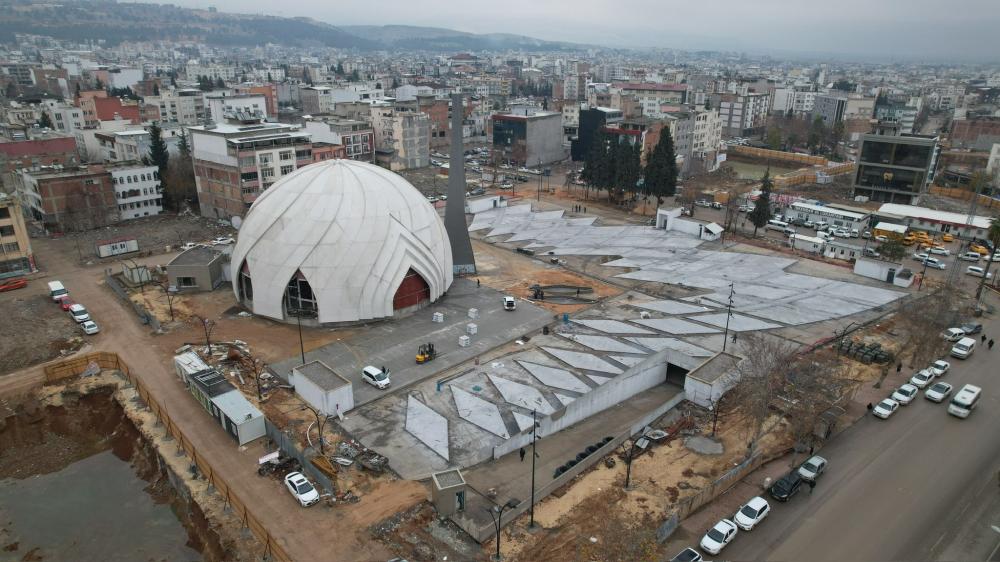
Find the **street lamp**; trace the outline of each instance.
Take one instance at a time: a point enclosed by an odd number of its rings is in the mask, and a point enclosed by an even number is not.
[[[312,317],[316,312],[310,309],[295,308],[288,311],[297,318],[298,335],[300,342],[300,350],[301,364],[305,365],[306,362],[304,352],[304,343],[302,333],[301,317],[305,316]]]
[[[538,456],[536,452],[536,446],[538,422],[536,420],[536,410],[532,409],[532,450],[532,465],[531,470],[532,472],[531,483],[530,514],[529,529],[534,529],[536,526],[534,519],[535,489],[535,474],[536,460]]]
[[[631,445],[626,451],[625,447],[625,443],[622,444],[622,448],[626,455],[626,472],[625,489],[628,490],[630,483],[630,478],[631,466],[635,451],[638,446],[639,441],[646,439],[648,441],[647,433],[643,432],[640,436],[632,440]]]
[[[491,508],[485,508],[490,515],[496,530],[496,553],[494,560],[499,562],[501,559],[500,540],[501,542],[502,515],[505,509],[510,508],[515,508],[520,502],[515,499],[511,499],[501,506],[499,506],[494,504]]]

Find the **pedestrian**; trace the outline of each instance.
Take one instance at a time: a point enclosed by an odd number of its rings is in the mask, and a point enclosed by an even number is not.
[[[481,283],[480,281],[481,280],[477,278],[477,288],[479,288]]]
[[[988,349],[991,351],[994,345],[994,340],[992,339],[991,338],[988,342]]]
[[[896,372],[898,375],[901,371],[902,367],[902,363],[900,362],[898,362],[896,368]]]
[[[868,411],[872,411],[873,409],[873,405],[870,401],[867,405],[867,409]]]
[[[809,487],[809,491],[810,495],[811,495],[816,484],[814,480],[809,480],[808,483]]]
[[[519,453],[520,461],[523,462],[526,455],[526,452],[524,448],[520,448]]]
[[[813,455],[814,450],[814,446],[810,446],[809,450],[809,454],[810,456]]]
[[[732,342],[735,343],[736,343],[737,339],[737,334],[735,331],[731,337]]]
[[[981,343],[985,344],[987,341],[987,337],[984,333],[981,338]]]

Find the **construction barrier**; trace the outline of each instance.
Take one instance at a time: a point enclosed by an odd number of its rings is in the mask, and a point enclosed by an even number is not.
[[[227,508],[231,508],[234,515],[240,519],[244,527],[250,530],[264,547],[264,559],[273,559],[284,562],[291,562],[292,558],[288,554],[270,533],[258,517],[251,512],[247,503],[240,498],[223,478],[215,473],[212,466],[198,452],[193,444],[170,417],[166,410],[153,396],[140,379],[132,374],[128,365],[123,362],[117,354],[106,352],[97,352],[84,355],[62,362],[44,367],[46,383],[84,374],[94,363],[102,369],[118,370],[135,389],[137,397],[141,399],[164,427],[167,435],[175,439],[178,447],[190,458],[207,481],[225,501]]]
[[[941,196],[968,201],[972,199],[974,193],[968,189],[950,188],[933,185],[929,188],[929,193]],[[978,206],[988,208],[1000,208],[1000,199],[996,199],[985,195],[979,195]]]
[[[780,161],[808,166],[827,166],[829,162],[825,157],[817,156],[752,147],[739,145],[732,145],[726,148],[727,154],[757,159]]]

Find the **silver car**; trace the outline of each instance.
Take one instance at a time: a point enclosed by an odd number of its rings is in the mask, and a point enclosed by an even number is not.
[[[816,481],[821,474],[825,471],[827,464],[827,460],[821,456],[815,455],[808,459],[799,467],[798,472],[799,476],[804,480],[809,481]]]

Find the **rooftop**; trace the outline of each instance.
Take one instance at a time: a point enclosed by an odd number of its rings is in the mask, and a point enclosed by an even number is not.
[[[881,206],[878,211],[878,215],[892,215],[898,217],[914,218],[936,222],[948,223],[958,225],[963,225],[967,223],[968,215],[961,213],[934,210],[922,207],[900,204],[886,203]],[[973,216],[971,224],[975,227],[984,229],[989,228],[991,221],[991,217],[981,216]]]
[[[617,82],[612,85],[618,89],[629,90],[658,91],[671,91],[682,92],[687,90],[687,86],[683,84],[640,83],[630,82]]]
[[[167,266],[208,265],[220,257],[223,254],[211,247],[205,246],[196,246],[177,255]]]
[[[856,220],[861,220],[868,215],[849,211],[829,206],[799,202],[795,202],[790,205],[794,208],[799,209],[816,212],[827,213],[831,213]]]
[[[215,368],[190,375],[189,379],[193,381],[205,394],[212,398],[219,395],[235,390],[235,387],[220,373]]]
[[[301,366],[295,367],[292,369],[324,390],[332,390],[350,385],[350,381],[338,374],[323,362],[319,360],[315,360]]]
[[[742,358],[726,352],[720,352],[715,355],[687,374],[687,376],[706,383],[712,383],[724,376],[734,374]]]
[[[242,133],[249,135],[262,132],[275,132],[294,131],[299,127],[282,123],[262,122],[263,123],[249,124],[220,123],[206,126],[193,126],[188,128],[189,130],[207,134],[230,135],[236,135]]]
[[[243,422],[258,418],[263,417],[262,413],[248,401],[240,391],[234,389],[228,392],[222,393],[212,398],[212,403],[217,407],[231,420],[238,425]]]

